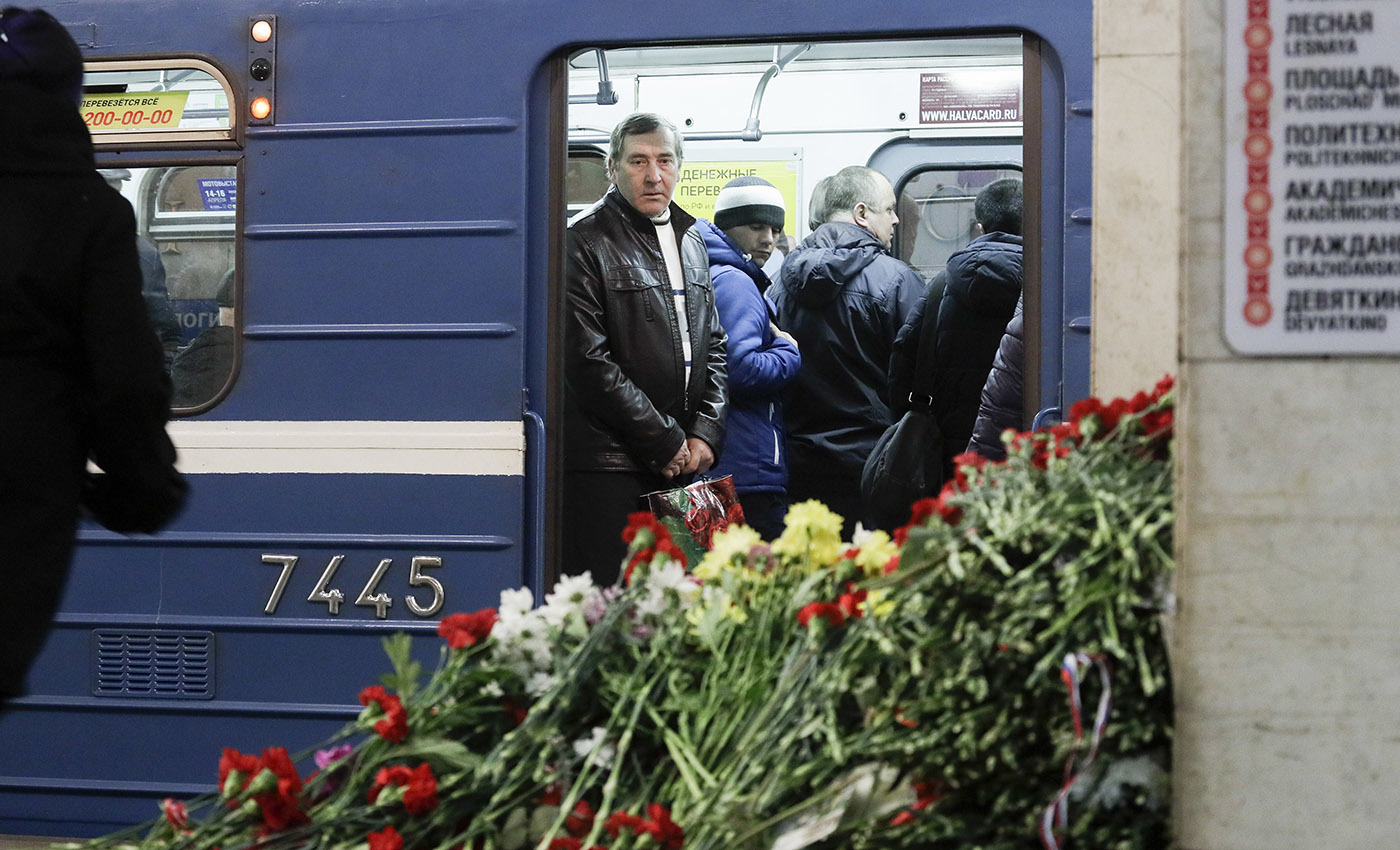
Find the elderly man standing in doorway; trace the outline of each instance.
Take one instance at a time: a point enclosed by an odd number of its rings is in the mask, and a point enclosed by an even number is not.
[[[826,186],[823,223],[786,258],[777,283],[768,290],[777,310],[777,325],[793,335],[802,353],[803,367],[786,394],[791,501],[818,499],[843,517],[847,540],[858,520],[872,526],[860,499],[860,477],[867,457],[892,420],[888,368],[894,338],[925,291],[925,282],[913,269],[890,254],[897,219],[895,192],[884,174],[863,166],[848,166],[832,176]]]
[[[717,318],[706,250],[694,218],[671,201],[682,160],[682,137],[672,122],[654,113],[634,113],[613,129],[607,166],[611,185],[603,198],[568,224],[564,319],[565,338],[563,572],[576,575],[588,570],[600,585],[615,582],[625,550],[621,537],[628,513],[638,510],[640,495],[676,486],[711,467],[721,446],[727,401],[725,334]]]

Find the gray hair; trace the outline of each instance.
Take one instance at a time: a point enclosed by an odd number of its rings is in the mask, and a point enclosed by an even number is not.
[[[836,215],[851,214],[857,204],[862,203],[872,207],[876,204],[881,193],[880,172],[865,166],[853,165],[842,169],[828,179],[825,196],[825,221],[831,221]]]
[[[647,112],[637,112],[629,115],[616,125],[611,134],[609,155],[608,159],[610,167],[615,167],[620,161],[626,137],[648,134],[664,128],[669,131],[674,144],[674,151],[677,161],[683,160],[683,137],[674,123],[660,114]]]
[[[826,204],[827,191],[832,178],[828,176],[820,179],[813,187],[808,210],[808,224],[809,230],[814,230],[828,221],[828,212]]]

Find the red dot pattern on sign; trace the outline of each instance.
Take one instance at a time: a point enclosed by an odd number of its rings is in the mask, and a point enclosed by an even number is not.
[[[1250,296],[1245,305],[1244,310],[1246,320],[1255,325],[1262,325],[1268,322],[1272,314],[1272,307],[1266,296]]]
[[[1260,50],[1266,49],[1272,41],[1272,29],[1266,22],[1257,22],[1248,26],[1245,31],[1244,38],[1245,42],[1251,49]]]
[[[1252,215],[1262,215],[1267,214],[1272,205],[1272,199],[1270,194],[1266,191],[1258,189],[1248,191],[1245,197],[1245,208]]]
[[[1247,268],[1248,297],[1243,308],[1245,321],[1259,327],[1268,322],[1273,313],[1269,297],[1269,267],[1272,261],[1272,251],[1268,242],[1269,223],[1268,214],[1273,205],[1269,186],[1269,160],[1273,147],[1269,131],[1270,118],[1269,105],[1273,92],[1272,84],[1268,77],[1269,51],[1273,36],[1269,21],[1269,0],[1247,0],[1247,21],[1242,38],[1247,48],[1248,79],[1242,91],[1246,102],[1249,133],[1243,146],[1247,162],[1247,189],[1243,203],[1246,212],[1249,241],[1242,257]]]
[[[1272,258],[1272,251],[1267,242],[1255,240],[1249,243],[1244,254],[1245,264],[1252,270],[1262,273],[1267,277],[1267,270]]]

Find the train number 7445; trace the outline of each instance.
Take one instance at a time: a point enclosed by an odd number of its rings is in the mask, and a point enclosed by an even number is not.
[[[427,588],[432,595],[426,605],[410,593],[405,596],[406,607],[415,615],[424,618],[434,616],[443,606],[445,599],[445,589],[437,578],[427,574],[424,570],[442,566],[442,558],[434,556],[416,556],[411,559],[408,583],[413,588]],[[352,604],[374,608],[377,619],[386,619],[394,600],[390,595],[378,590],[378,585],[392,565],[392,558],[383,558],[378,564]],[[345,594],[331,584],[345,556],[336,554],[329,561],[307,599],[308,602],[326,604],[330,615],[339,615],[341,606],[345,600]],[[263,554],[262,563],[281,566],[281,571],[264,608],[264,613],[270,615],[275,613],[293,571],[300,558],[294,555]]]

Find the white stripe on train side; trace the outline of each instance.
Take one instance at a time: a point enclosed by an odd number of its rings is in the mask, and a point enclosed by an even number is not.
[[[516,421],[175,421],[167,429],[179,453],[179,468],[186,474],[338,474],[401,474],[493,476],[524,476],[525,439],[523,423]]]

